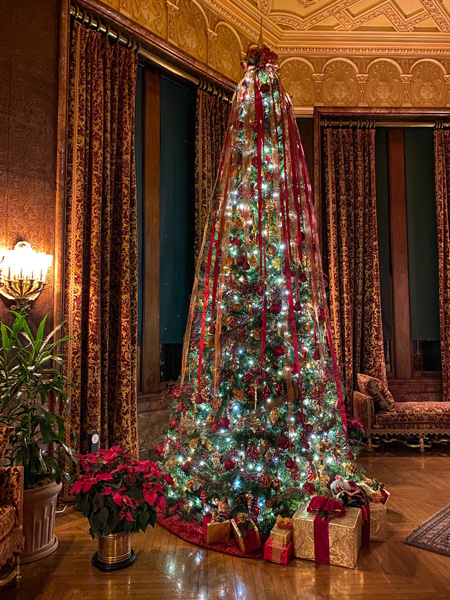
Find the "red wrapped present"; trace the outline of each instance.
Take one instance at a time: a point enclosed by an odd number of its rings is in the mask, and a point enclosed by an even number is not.
[[[231,524],[233,535],[238,546],[241,551],[246,554],[249,554],[261,548],[261,543],[258,528],[248,514],[244,513],[240,513],[237,517],[231,520]]]
[[[291,559],[293,551],[293,543],[291,539],[288,544],[283,546],[279,546],[273,543],[273,541],[270,537],[266,542],[264,548],[264,559],[269,561],[275,563],[286,566]]]
[[[223,514],[213,509],[210,514],[203,516],[203,534],[205,541],[209,544],[228,543],[230,539],[230,520]]]

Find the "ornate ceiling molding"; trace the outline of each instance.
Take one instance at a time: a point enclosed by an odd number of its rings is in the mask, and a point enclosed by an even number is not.
[[[107,4],[237,82],[241,75],[238,55],[259,37],[260,18],[263,17],[265,42],[279,54],[282,78],[298,113],[312,111],[313,105],[364,106],[450,106],[450,0],[330,0],[102,0]]]

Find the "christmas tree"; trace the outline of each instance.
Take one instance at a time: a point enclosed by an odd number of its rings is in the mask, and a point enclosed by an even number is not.
[[[349,440],[346,417],[328,321],[326,296],[308,172],[292,106],[278,77],[277,56],[264,46],[250,49],[243,63],[244,75],[235,92],[211,213],[197,267],[185,339],[181,380],[171,391],[176,400],[168,431],[158,450],[165,468],[176,480],[168,498],[183,519],[200,516],[205,509],[219,506],[234,514],[244,511],[256,518],[261,531],[269,531],[277,515],[291,516],[300,503],[316,493],[329,493],[330,483],[338,476],[358,475],[353,446]]]

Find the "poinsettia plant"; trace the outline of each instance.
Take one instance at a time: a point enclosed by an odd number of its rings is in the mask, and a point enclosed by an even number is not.
[[[165,493],[167,485],[175,483],[170,475],[164,475],[159,467],[151,460],[141,461],[135,459],[118,445],[109,449],[78,456],[79,462],[79,473],[74,479],[70,492],[75,495],[76,506],[89,521],[91,536],[106,535],[119,532],[134,533],[141,531],[145,532],[149,525],[154,526],[157,515],[157,508],[164,510],[166,505]]]

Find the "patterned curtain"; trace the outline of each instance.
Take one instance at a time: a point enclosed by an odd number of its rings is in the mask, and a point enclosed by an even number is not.
[[[195,258],[197,260],[210,207],[210,202],[216,178],[225,137],[230,109],[230,104],[225,100],[198,89],[196,101],[195,155]]]
[[[386,374],[383,344],[376,209],[375,164],[375,129],[341,129],[325,128],[324,133],[324,165],[326,204],[326,220],[328,248],[330,307],[331,324],[337,358],[341,366],[341,377],[347,391],[347,408],[351,410],[350,392],[356,388],[357,373],[367,374],[386,382]]]
[[[74,387],[69,390],[71,398],[70,424],[76,435],[76,447],[84,453],[88,448],[88,435],[91,430],[99,431],[101,448],[119,443],[137,455],[137,401],[136,378],[137,342],[137,208],[134,155],[135,96],[137,69],[137,56],[133,51],[109,42],[107,38],[73,21],[70,58],[68,174],[66,237],[65,304],[66,333],[72,338],[67,347],[67,375],[74,381]]]
[[[450,130],[435,130],[434,135],[435,173],[435,184],[437,219],[438,248],[439,264],[439,294],[440,316],[440,330],[443,388],[443,399],[448,401],[450,392],[450,261]]]

